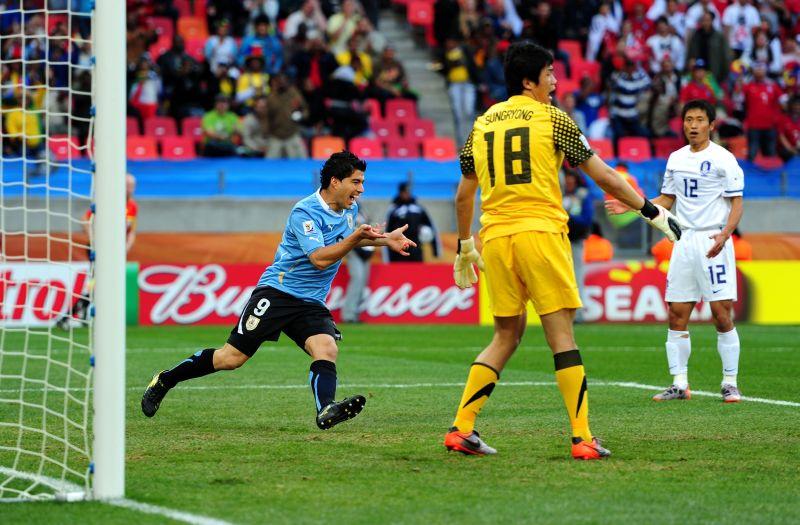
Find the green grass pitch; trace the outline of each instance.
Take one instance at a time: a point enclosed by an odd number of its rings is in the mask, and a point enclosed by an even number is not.
[[[578,462],[569,458],[567,417],[554,380],[552,359],[539,329],[530,329],[477,422],[479,431],[500,454],[479,459],[446,452],[440,444],[459,400],[469,364],[490,338],[491,330],[479,327],[344,326],[339,361],[340,396],[363,392],[369,399],[361,416],[324,433],[314,426],[312,394],[304,382],[310,360],[287,339],[263,347],[244,368],[184,383],[168,395],[155,419],[144,418],[139,409],[140,394],[154,371],[171,366],[196,349],[222,344],[229,328],[134,328],[127,335],[127,498],[237,523],[426,523],[800,523],[800,408],[747,401],[725,406],[718,397],[695,396],[691,401],[656,404],[649,400],[654,391],[611,384],[624,381],[665,387],[669,381],[663,347],[665,326],[578,325],[577,336],[588,374],[591,428],[614,453],[609,461]],[[800,403],[800,327],[739,326],[742,343],[740,386],[746,396]],[[0,505],[2,524],[166,523],[168,519],[96,503],[34,503]],[[714,328],[708,325],[694,325],[690,380],[693,390],[718,393],[721,375]]]

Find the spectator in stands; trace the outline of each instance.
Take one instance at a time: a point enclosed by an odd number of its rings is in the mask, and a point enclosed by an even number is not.
[[[661,71],[654,77],[651,89],[647,120],[648,127],[653,137],[675,136],[675,132],[670,127],[669,122],[678,112],[677,107],[678,103],[677,76],[672,69],[672,62],[667,56],[661,63]]]
[[[214,105],[218,95],[223,95],[231,100],[236,93],[238,70],[232,69],[229,63],[218,64],[216,73],[211,73],[210,69],[206,70],[207,74],[202,83],[204,87],[203,91],[205,95],[204,107],[210,107]]]
[[[746,0],[735,0],[726,7],[722,18],[722,22],[725,34],[728,39],[728,43],[736,58],[738,58],[751,50],[753,43],[753,38],[752,33],[760,24],[761,20],[757,9]]]
[[[372,59],[368,53],[360,50],[361,38],[360,34],[355,33],[350,39],[346,50],[336,55],[336,58],[339,65],[351,66],[355,73],[355,84],[362,90],[366,88],[372,80],[373,72]]]
[[[576,109],[582,113],[588,130],[599,117],[600,109],[604,106],[605,100],[604,96],[598,92],[594,82],[588,75],[580,79],[579,90],[576,95]],[[603,135],[595,138],[602,138]]]
[[[586,42],[593,17],[598,9],[595,0],[566,0],[564,10],[569,16],[564,17],[563,26],[564,38]],[[579,57],[570,57],[570,60],[577,61]]]
[[[707,72],[705,62],[701,59],[696,59],[692,67],[692,72],[688,82],[681,88],[680,95],[680,101],[682,105],[691,100],[700,99],[709,101],[712,105],[716,105],[718,101],[714,92],[711,88],[707,81]]]
[[[487,40],[486,44],[483,68],[480,71],[480,81],[481,85],[480,90],[488,96],[490,105],[508,98],[505,81],[504,64],[504,53],[509,45],[507,41],[496,42],[492,40]]]
[[[254,20],[255,30],[255,34],[244,37],[239,53],[239,63],[244,64],[249,57],[254,56],[262,57],[264,71],[272,76],[283,68],[283,48],[280,39],[276,36],[274,31],[267,16],[262,15]]]
[[[728,77],[730,66],[731,55],[727,39],[714,25],[715,15],[711,12],[704,12],[701,17],[700,27],[692,33],[689,42],[687,56],[689,60],[702,60],[711,72],[718,83],[723,83]]]
[[[269,118],[267,98],[261,94],[253,98],[253,110],[244,117],[241,124],[242,143],[244,147],[244,155],[249,156],[257,156],[266,157],[268,153],[269,140],[270,136],[269,127]]]
[[[784,115],[778,125],[778,153],[784,161],[788,161],[800,154],[800,97],[794,96],[790,101],[788,105],[788,114]]]
[[[426,210],[417,202],[415,197],[411,194],[408,183],[401,183],[398,187],[398,192],[387,212],[386,231],[391,231],[408,223],[408,228],[404,233],[408,239],[414,242],[416,246],[408,249],[409,256],[400,256],[388,250],[388,261],[393,262],[424,262],[422,244],[430,242],[434,257],[438,257],[439,251],[439,245],[436,230]]]
[[[273,26],[277,23],[281,8],[281,3],[277,0],[250,0],[250,7],[248,8],[250,12],[250,19],[254,21],[262,17],[266,17]],[[292,2],[291,7],[294,7],[294,2]],[[288,4],[286,7],[290,7]]]
[[[588,37],[586,52],[586,59],[593,62],[597,57],[607,33],[615,35],[620,32],[620,20],[612,13],[612,3],[609,1],[604,1],[600,6],[598,12],[592,19]]]
[[[448,38],[445,43],[445,53],[442,73],[444,74],[455,123],[456,139],[459,145],[464,144],[471,130],[475,115],[477,71],[471,53],[454,38]]]
[[[126,49],[128,69],[129,73],[135,74],[141,59],[148,48],[157,41],[157,33],[152,29],[139,25],[135,15],[129,13],[126,19]],[[82,44],[88,47],[90,43]],[[93,55],[89,50],[89,56]]]
[[[684,68],[685,48],[682,40],[670,31],[670,27],[666,17],[661,17],[656,22],[656,33],[647,39],[647,45],[651,51],[650,70],[653,74],[660,72],[661,68],[661,64],[664,58],[669,58],[674,65],[675,69],[681,72]]]
[[[301,26],[303,24],[306,38],[311,39],[324,38],[327,26],[327,21],[320,8],[318,0],[304,0],[302,7],[288,16],[284,27],[283,36],[287,39],[292,39],[296,37]]]
[[[613,259],[614,252],[614,248],[612,244],[608,239],[604,238],[600,224],[595,221],[592,225],[592,232],[584,242],[584,262],[587,263],[609,261]]]
[[[779,120],[781,115],[780,103],[782,92],[779,86],[767,77],[767,65],[763,62],[756,62],[753,67],[753,80],[744,85],[745,109],[745,125],[747,129],[748,145],[748,158],[752,161],[760,150],[763,155],[771,157],[776,155],[776,124]]]
[[[576,98],[574,93],[569,92],[564,94],[560,98],[560,107],[575,123],[581,131],[582,133],[586,134],[587,127],[586,120],[582,112],[576,108]]]
[[[34,112],[34,108],[29,107],[27,111],[23,109],[22,104],[13,97],[5,101],[4,106],[11,107],[10,111],[4,107],[3,118],[5,130],[5,137],[3,155],[15,157],[23,156],[27,159],[37,159],[44,154],[44,135],[38,113]],[[31,167],[34,171],[28,174],[38,175],[43,166],[37,163]],[[30,105],[33,101],[33,95],[25,97]]]
[[[163,97],[167,105],[167,112],[174,118],[179,121],[186,116],[193,113],[193,109],[200,105],[198,95],[199,86],[200,66],[192,57],[185,52],[184,38],[179,35],[175,35],[170,49],[159,57],[157,63],[161,75],[162,83]]]
[[[464,39],[468,39],[479,30],[482,21],[482,17],[478,10],[476,0],[459,0],[458,25],[460,36]]]
[[[364,133],[368,127],[367,113],[363,109],[363,94],[355,84],[355,72],[351,66],[339,66],[332,75],[330,80],[325,89],[325,95],[328,101],[327,120],[333,134],[349,140]]]
[[[272,77],[271,86],[271,91],[267,99],[267,110],[269,121],[269,137],[267,153],[268,158],[304,159],[308,157],[308,153],[300,132],[300,122],[308,117],[308,107],[300,91],[292,84],[284,73],[279,73]]]
[[[341,11],[330,17],[327,24],[327,31],[331,51],[337,55],[345,50],[350,39],[356,31],[359,21],[363,18],[361,6],[356,0],[344,0],[342,3]]]
[[[237,80],[236,95],[236,104],[252,107],[254,97],[267,95],[269,92],[269,83],[270,75],[264,72],[264,59],[260,56],[250,56],[246,58],[245,69],[239,76]]]
[[[570,57],[565,53],[558,49],[558,42],[561,29],[559,21],[552,16],[552,9],[549,2],[542,1],[537,5],[526,32],[530,28],[532,35],[532,40],[553,53],[554,58],[563,62],[567,76],[571,77]]]
[[[633,136],[646,137],[650,133],[642,126],[638,107],[642,98],[649,92],[651,81],[647,74],[636,62],[626,57],[623,71],[614,72],[610,79],[610,112],[612,129],[615,141],[623,137]]]
[[[232,34],[236,36],[243,36],[249,18],[249,14],[245,6],[245,3],[239,0],[206,0],[206,6],[207,26],[210,28],[218,27],[220,22],[225,21],[230,25]],[[232,63],[233,59],[228,61]]]
[[[781,75],[783,67],[783,62],[780,44],[776,47],[771,44],[767,30],[761,29],[756,32],[753,46],[749,54],[747,63],[763,62],[768,65],[768,72],[771,77],[777,78]]]
[[[664,17],[673,33],[683,40],[686,38],[686,15],[680,8],[680,3],[676,0],[656,0],[651,6],[646,15],[649,20],[657,21],[659,18]]]
[[[325,118],[324,87],[338,66],[335,58],[328,50],[322,39],[316,38],[306,41],[303,48],[297,51],[291,59],[292,69],[295,73],[296,78],[300,79],[300,88],[306,101],[309,105],[309,116],[305,124],[312,127],[319,127]]]
[[[583,294],[584,276],[584,240],[590,235],[594,214],[593,199],[585,183],[577,170],[570,170],[565,171],[562,204],[568,215],[568,236],[571,246],[576,280],[581,294]]]
[[[232,156],[236,154],[236,150],[239,132],[239,120],[236,114],[230,111],[230,99],[225,95],[220,94],[216,98],[214,108],[203,116],[202,125],[205,139],[203,149],[203,155],[210,157]]]
[[[403,65],[396,57],[394,48],[390,46],[386,46],[383,51],[375,69],[374,82],[371,91],[371,97],[378,99],[383,109],[385,109],[385,102],[390,99],[399,98],[403,98],[413,100],[417,100],[417,94],[410,88]]]
[[[159,104],[159,98],[161,90],[161,82],[157,74],[151,67],[149,60],[143,59],[139,63],[136,74],[135,80],[131,88],[129,98],[129,105],[136,111],[143,121],[148,119],[156,115]]]
[[[233,64],[237,57],[237,46],[235,40],[230,34],[231,26],[229,20],[221,20],[216,27],[216,33],[209,38],[206,43],[204,49],[204,54],[212,72],[216,74],[220,64]]]
[[[748,261],[753,259],[753,249],[751,243],[743,238],[739,228],[736,228],[732,234],[731,237],[733,241],[735,257],[735,261]]]
[[[714,30],[722,33],[722,15],[717,8],[715,3],[711,0],[699,0],[690,7],[686,12],[685,20],[686,24],[687,35],[690,39],[692,34],[702,23],[702,19],[705,13],[711,13],[711,19]]]
[[[444,46],[445,42],[450,36],[459,32],[459,23],[460,11],[458,0],[438,0],[434,2],[433,11],[433,30],[434,38],[438,44],[437,51],[440,51]]]

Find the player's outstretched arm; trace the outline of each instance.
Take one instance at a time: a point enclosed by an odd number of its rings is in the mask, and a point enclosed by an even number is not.
[[[353,249],[358,246],[361,241],[368,240],[374,240],[386,237],[386,234],[376,231],[371,225],[365,224],[357,227],[353,233],[339,242],[332,245],[322,247],[315,250],[308,256],[311,263],[319,270],[323,270],[334,264],[342,259]]]
[[[663,207],[655,204],[640,195],[612,168],[596,155],[593,155],[579,166],[587,174],[605,191],[641,215],[649,224],[665,233],[668,239],[673,242],[680,239],[681,233],[680,223],[670,212]]]
[[[370,246],[381,247],[387,247],[391,250],[396,252],[404,256],[410,255],[407,251],[409,247],[415,247],[418,245],[403,234],[408,228],[408,224],[405,225],[385,234],[384,237],[373,239],[365,239],[359,242],[360,247]]]
[[[606,209],[610,215],[617,215],[633,210],[620,201],[615,199],[604,201],[605,210]],[[671,211],[675,201],[675,195],[662,194],[650,201],[655,205],[660,206]]]

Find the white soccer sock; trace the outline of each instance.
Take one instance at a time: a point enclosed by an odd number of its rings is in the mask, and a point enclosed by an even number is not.
[[[673,384],[680,388],[684,389],[688,387],[688,362],[691,352],[691,341],[688,331],[682,331],[668,330],[668,336],[666,344],[666,348],[669,370],[673,377]]]
[[[718,332],[718,342],[717,349],[722,361],[723,375],[722,383],[737,386],[738,363],[740,352],[740,341],[735,327],[728,332],[722,333]]]

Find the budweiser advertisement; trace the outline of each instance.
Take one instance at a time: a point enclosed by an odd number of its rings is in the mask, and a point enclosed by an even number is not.
[[[264,267],[260,265],[230,265],[226,264],[186,265],[159,264],[141,266],[139,277],[140,303],[139,322],[146,325],[163,324],[233,324],[244,307]],[[441,323],[476,324],[478,320],[478,303],[475,289],[460,290],[453,284],[451,265],[406,264],[372,265],[369,281],[360,305],[361,317],[365,322],[388,323]],[[334,281],[326,302],[337,320],[343,303],[348,280],[347,270],[343,265]]]
[[[0,323],[7,327],[22,326],[50,326],[62,313],[67,312],[79,297],[87,294],[88,277],[88,263],[59,264],[41,263],[8,263],[0,265]]]

